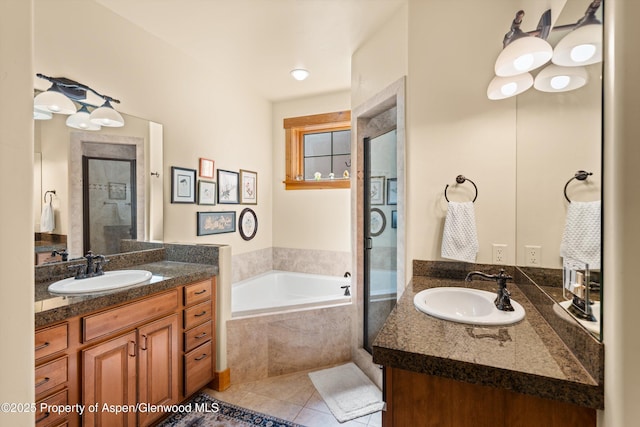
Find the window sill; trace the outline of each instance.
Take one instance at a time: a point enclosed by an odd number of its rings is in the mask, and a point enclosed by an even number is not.
[[[315,181],[307,180],[287,180],[283,181],[286,190],[301,190],[324,189],[350,189],[350,179],[338,178],[340,179],[326,180],[328,179]]]

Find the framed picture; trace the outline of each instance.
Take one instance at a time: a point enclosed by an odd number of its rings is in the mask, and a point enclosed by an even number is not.
[[[195,203],[195,194],[196,182],[195,184],[196,172],[194,169],[189,169],[177,167],[171,167],[172,180],[171,185],[171,203]]]
[[[257,232],[258,224],[257,216],[253,210],[249,208],[245,208],[240,214],[238,226],[241,237],[245,240],[250,240],[254,238]]]
[[[218,197],[218,204],[235,204],[239,203],[239,176],[238,172],[218,169],[217,173]]]
[[[397,205],[397,178],[389,178],[386,183],[387,187],[387,204],[390,205]]]
[[[199,236],[217,234],[235,232],[236,227],[235,223],[236,219],[236,211],[229,211],[227,212],[197,212],[197,235]]]
[[[198,205],[215,205],[216,187],[216,183],[211,181],[199,180],[198,183]]]
[[[199,161],[199,175],[200,177],[209,178],[213,178],[214,176],[214,161],[209,159],[204,158],[200,158]]]
[[[391,218],[392,216],[391,223],[391,227],[393,228],[397,228],[397,210],[393,210],[391,213]]]
[[[381,210],[377,208],[372,208],[370,214],[370,236],[377,236],[381,234],[384,230],[386,226],[386,218],[384,214]]]
[[[384,190],[385,176],[379,176],[375,177],[370,177],[370,205],[380,205],[384,204]]]
[[[257,204],[257,173],[252,171],[244,170],[240,169],[240,182],[241,186],[240,191],[240,203],[245,204]]]

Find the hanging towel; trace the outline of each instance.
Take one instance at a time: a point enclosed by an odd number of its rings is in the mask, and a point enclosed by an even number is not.
[[[449,202],[447,214],[444,227],[442,242],[441,256],[445,258],[468,262],[475,262],[476,257],[479,247],[477,236],[474,207],[473,202]]]
[[[595,269],[600,269],[601,247],[601,201],[594,201],[592,202],[571,202],[568,207],[565,227],[560,250],[560,255],[566,258],[570,258],[581,262],[588,263],[590,268]]]
[[[41,214],[40,225],[40,231],[47,233],[53,232],[55,226],[54,211],[52,205],[52,201],[48,202],[50,203],[45,203]]]

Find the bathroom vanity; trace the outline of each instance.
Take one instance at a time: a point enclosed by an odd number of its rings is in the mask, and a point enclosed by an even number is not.
[[[374,343],[373,362],[384,366],[384,397],[388,409],[383,414],[384,427],[409,425],[462,427],[467,426],[529,426],[554,425],[587,427],[596,425],[596,410],[604,407],[603,383],[599,373],[590,372],[559,337],[517,285],[510,282],[508,286],[512,299],[522,304],[526,312],[524,319],[512,325],[494,326],[478,326],[442,320],[418,311],[414,306],[413,297],[424,289],[446,286],[468,287],[492,291],[498,289],[495,282],[480,281],[464,282],[465,271],[454,278],[443,276],[414,276]]]
[[[166,415],[157,405],[174,405],[179,404],[212,381],[215,373],[215,303],[217,266],[163,260],[144,263],[133,267],[152,272],[151,282],[114,291],[82,295],[58,296],[48,293],[46,281],[36,284],[35,319],[35,360],[36,426],[70,425],[149,425]],[[71,405],[63,412],[47,411],[43,402],[52,405]]]

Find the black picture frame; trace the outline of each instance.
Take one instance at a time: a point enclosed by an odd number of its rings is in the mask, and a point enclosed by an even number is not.
[[[198,205],[216,205],[216,182],[204,180],[198,180]]]
[[[197,212],[197,236],[211,235],[216,234],[231,233],[236,231],[236,211],[224,211],[222,212]]]
[[[376,208],[372,208],[370,214],[370,234],[372,237],[379,236],[384,230],[386,226],[386,218],[384,214],[380,209]]]
[[[250,208],[244,208],[239,217],[238,226],[239,232],[241,236],[244,240],[248,241],[254,238],[257,232],[258,226],[258,222],[257,217],[254,211]]]
[[[171,166],[171,203],[196,203],[196,170],[186,168]]]
[[[387,205],[397,205],[397,178],[388,178],[387,181],[386,185]]]

